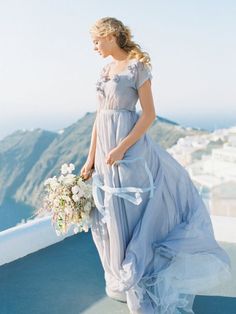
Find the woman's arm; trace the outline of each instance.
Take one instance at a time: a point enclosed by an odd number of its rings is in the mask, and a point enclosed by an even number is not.
[[[86,180],[90,178],[92,174],[93,169],[95,168],[94,165],[95,160],[96,142],[97,136],[96,123],[97,115],[96,117],[93,126],[91,138],[91,141],[89,151],[86,162],[85,163],[81,169],[80,171],[80,175]]]
[[[91,138],[91,141],[88,155],[87,160],[87,161],[92,163],[94,164],[95,159],[96,143],[97,136],[96,123],[97,116],[96,116],[93,126]]]
[[[140,117],[133,128],[127,136],[118,144],[117,148],[123,152],[124,154],[128,148],[132,146],[147,130],[152,124],[156,117],[152,93],[151,88],[151,81],[147,80],[138,90],[139,97],[141,106],[143,111]]]
[[[156,115],[153,100],[151,89],[151,82],[148,78],[142,85],[138,84],[141,87],[138,87],[138,92],[139,98],[143,111],[140,117],[133,128],[125,138],[114,148],[108,153],[105,160],[107,164],[111,165],[117,160],[123,159],[125,152],[134,144],[135,144],[151,125],[154,120],[156,119]]]

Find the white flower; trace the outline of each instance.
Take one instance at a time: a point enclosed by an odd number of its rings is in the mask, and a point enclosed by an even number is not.
[[[85,190],[83,194],[86,199],[89,198],[90,198],[91,194],[89,191]]]
[[[44,182],[44,186],[49,185],[51,185],[51,183],[56,182],[57,182],[56,176],[54,176],[54,177],[46,179]]]
[[[76,185],[71,188],[73,189],[71,189],[73,194],[77,194],[79,192],[80,188],[78,185]]]
[[[66,185],[72,185],[75,181],[75,176],[76,178],[75,174],[67,174],[63,179],[63,183]]]
[[[83,231],[87,232],[91,226],[91,219],[90,215],[91,209],[95,206],[93,197],[92,196],[92,185],[87,184],[78,176],[71,173],[75,168],[72,163],[68,164],[66,163],[61,166],[61,174],[57,177],[48,178],[44,183],[47,194],[45,197],[43,206],[45,211],[52,213],[52,222],[58,235],[66,234],[69,226],[74,224],[74,233],[82,232]],[[79,209],[80,215],[77,215]],[[82,196],[86,199],[81,199]]]
[[[89,213],[91,209],[91,203],[89,202],[87,202],[84,207],[84,211],[87,213],[88,212]]]
[[[53,191],[55,191],[59,186],[60,185],[58,181],[57,180],[56,178],[54,181],[53,179],[50,183],[50,186]]]
[[[61,172],[63,175],[68,173],[67,172],[68,165],[66,163],[62,165],[61,168]]]
[[[63,183],[64,181],[65,176],[64,175],[60,175],[58,179],[58,182]]]
[[[80,196],[79,198],[78,194],[74,194],[73,193],[72,198],[75,202],[78,202],[80,200]]]
[[[80,188],[84,190],[85,189],[86,189],[87,184],[84,182],[80,180],[79,179],[78,186],[82,187]]]
[[[75,168],[74,164],[70,163],[71,164],[64,163],[61,167],[61,173],[64,175],[68,173],[72,173],[72,172]]]
[[[68,172],[71,173],[72,173],[73,170],[75,170],[75,168],[74,164],[70,163],[68,168]]]
[[[49,178],[44,181],[44,186],[49,185],[50,185],[51,178]]]
[[[85,194],[83,190],[80,190],[78,193],[79,197],[81,197],[85,196]]]

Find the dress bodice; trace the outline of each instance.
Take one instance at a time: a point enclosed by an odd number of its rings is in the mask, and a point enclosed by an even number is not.
[[[104,66],[102,70],[99,78],[96,83],[97,97],[99,105],[99,109],[124,109],[134,111],[136,110],[135,107],[139,97],[138,94],[138,89],[147,79],[152,79],[152,75],[150,69],[142,62],[136,59],[131,59],[128,64],[127,68],[119,73],[109,77],[108,73],[111,63]]]

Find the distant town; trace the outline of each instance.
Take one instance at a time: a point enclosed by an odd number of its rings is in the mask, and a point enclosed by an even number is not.
[[[194,182],[208,207],[209,212],[213,215],[226,216],[236,216],[236,126],[231,128],[214,130],[212,133],[194,136],[187,136],[178,140],[177,144],[166,150],[178,161],[178,162],[184,166],[189,173],[191,178]]]

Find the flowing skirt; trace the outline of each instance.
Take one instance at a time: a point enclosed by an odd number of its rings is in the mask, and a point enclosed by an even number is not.
[[[125,110],[114,110],[108,109],[99,111],[97,122],[97,141],[95,159],[95,170],[92,176],[93,195],[96,206],[92,212],[92,225],[91,232],[103,266],[107,290],[119,299],[125,299],[131,314],[166,314],[181,313],[180,309],[186,313],[193,313],[192,308],[195,295],[212,288],[231,278],[231,267],[229,258],[225,251],[219,246],[215,239],[210,216],[197,189],[191,180],[189,174],[171,155],[152,140],[150,136],[146,133],[133,145],[126,152],[123,159],[116,161],[112,166],[105,163],[106,155],[131,131],[139,116],[137,112]]]

